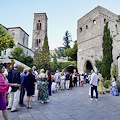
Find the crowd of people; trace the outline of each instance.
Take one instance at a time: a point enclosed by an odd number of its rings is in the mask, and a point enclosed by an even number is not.
[[[103,93],[104,95],[103,79],[101,73],[97,74],[93,71],[95,70],[91,70],[91,74],[87,75],[87,73],[81,75],[74,70],[73,74],[68,72],[60,73],[57,69],[55,73],[54,73],[49,70],[45,71],[47,72],[45,73],[44,69],[41,69],[39,75],[38,73],[35,66],[31,69],[24,69],[22,73],[21,74],[18,70],[19,66],[18,64],[14,64],[14,66],[12,65],[11,64],[10,69],[7,73],[7,71],[4,65],[0,65],[0,101],[1,99],[0,106],[0,110],[2,110],[3,116],[5,120],[8,120],[6,109],[6,105],[7,106],[7,110],[11,110],[11,112],[15,112],[18,111],[18,105],[21,107],[25,107],[25,105],[27,109],[31,109],[32,108],[31,103],[35,93],[35,87],[37,88],[38,92],[38,101],[42,103],[49,102],[49,96],[51,96],[53,92],[54,93],[60,90],[68,90],[78,86],[84,87],[84,84],[90,84],[89,92],[90,98],[90,100],[93,100],[94,95],[95,97],[96,102],[98,99],[98,92]],[[118,92],[117,87],[116,78],[114,75],[113,78],[111,82],[111,87],[110,89],[113,95],[119,95]],[[25,92],[27,93],[26,102],[27,100],[27,105],[24,104],[24,100]],[[8,92],[10,96],[9,99],[9,103],[8,100]]]

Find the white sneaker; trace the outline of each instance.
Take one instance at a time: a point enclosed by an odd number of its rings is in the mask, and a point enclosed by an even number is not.
[[[42,105],[44,102],[45,101],[41,101]]]
[[[93,100],[93,98],[90,98],[90,100]]]
[[[98,101],[98,99],[96,99],[94,100]]]
[[[45,102],[49,102],[49,100],[48,100]]]

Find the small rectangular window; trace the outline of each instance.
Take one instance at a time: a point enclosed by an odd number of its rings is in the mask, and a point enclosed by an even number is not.
[[[104,19],[104,23],[105,25],[107,21],[105,17]]]
[[[93,23],[96,24],[96,20],[94,18]]]
[[[82,32],[82,28],[80,28],[80,32]]]
[[[86,25],[86,29],[88,29],[88,25]]]

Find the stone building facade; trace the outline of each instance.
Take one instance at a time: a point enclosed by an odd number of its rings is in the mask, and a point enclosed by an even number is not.
[[[46,34],[47,36],[47,21],[48,19],[46,13],[34,13],[33,29],[32,46],[32,50],[35,51],[39,48],[38,47],[42,48],[45,36]]]
[[[29,55],[34,58],[34,52],[30,49],[28,47],[29,40],[29,36],[21,27],[17,27],[7,28],[3,26],[4,29],[8,31],[8,33],[14,37],[14,41],[16,46],[21,46],[19,47],[23,48],[24,52],[28,57]],[[12,50],[14,49],[10,48],[9,48],[3,51],[2,52],[2,57],[7,58],[8,56],[12,56],[10,55]]]
[[[110,30],[110,32],[113,38],[113,63],[117,64],[117,59],[116,59],[120,52],[120,26],[118,22],[116,21],[118,18],[118,16],[110,11],[100,6],[98,6],[91,11],[85,15],[77,21],[77,36],[78,52],[77,54],[78,58],[77,63],[78,72],[80,73],[84,73],[85,71],[89,71],[92,69],[94,69],[96,72],[97,70],[95,66],[95,60],[102,60],[103,54],[102,50],[103,34],[104,27],[107,21],[110,23],[108,23]]]

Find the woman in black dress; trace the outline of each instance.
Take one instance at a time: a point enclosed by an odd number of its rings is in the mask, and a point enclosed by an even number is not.
[[[51,71],[49,70],[47,71],[48,79],[47,77],[48,82],[48,86],[49,96],[51,96],[51,83],[52,85],[51,76]]]
[[[35,77],[32,73],[32,69],[30,69],[28,70],[28,74],[25,78],[25,82],[24,80],[25,85],[26,86],[24,86],[27,92],[27,108],[32,108],[31,105],[32,99],[32,95],[34,95],[35,87],[34,81],[35,82],[36,82]]]

